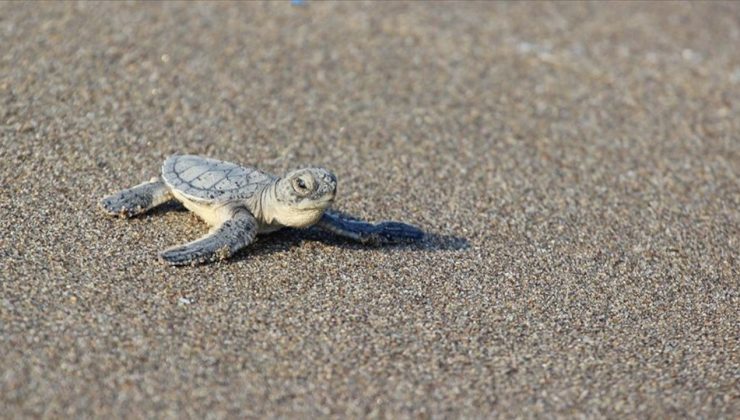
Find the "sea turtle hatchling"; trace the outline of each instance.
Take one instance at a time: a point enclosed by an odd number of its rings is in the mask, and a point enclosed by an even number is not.
[[[172,265],[202,264],[227,258],[253,242],[258,234],[273,232],[284,227],[305,228],[315,226],[343,237],[363,243],[381,244],[414,241],[423,237],[422,230],[404,223],[387,221],[374,224],[354,219],[329,209],[336,195],[337,177],[326,169],[314,167],[292,171],[282,178],[254,169],[227,162],[194,155],[173,155],[163,162],[161,176],[103,198],[99,206],[109,215],[127,218],[141,214],[173,199],[178,201],[212,227],[207,235],[194,241],[167,249],[160,254],[161,260]]]

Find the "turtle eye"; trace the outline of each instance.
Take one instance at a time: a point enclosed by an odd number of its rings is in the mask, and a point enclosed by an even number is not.
[[[292,183],[293,188],[296,192],[297,193],[303,196],[309,194],[310,190],[306,182],[306,181],[301,178],[295,178]]]

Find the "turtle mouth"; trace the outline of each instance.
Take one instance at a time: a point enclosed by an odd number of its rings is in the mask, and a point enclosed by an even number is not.
[[[325,197],[315,200],[308,201],[304,203],[300,207],[305,210],[322,210],[330,206],[334,200],[334,196],[330,197]]]

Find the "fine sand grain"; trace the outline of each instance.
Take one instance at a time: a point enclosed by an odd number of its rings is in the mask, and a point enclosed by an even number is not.
[[[0,416],[69,418],[94,417],[209,418],[255,416],[408,417],[569,416],[738,418],[739,409],[740,85],[740,3],[330,3],[269,3],[0,3]],[[309,163],[331,167],[340,178],[338,208],[365,218],[402,220],[423,226],[432,235],[416,247],[365,248],[315,232],[284,232],[265,237],[231,262],[178,270],[156,260],[159,250],[199,237],[207,226],[174,205],[130,221],[103,217],[95,205],[100,196],[155,176],[163,159],[174,152],[203,154],[279,172]]]

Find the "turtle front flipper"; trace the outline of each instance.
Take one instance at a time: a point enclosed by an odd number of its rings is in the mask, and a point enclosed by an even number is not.
[[[424,236],[423,231],[412,225],[400,222],[390,221],[386,221],[374,224],[358,220],[345,216],[340,213],[328,210],[324,214],[316,226],[322,229],[343,237],[357,241],[366,244],[374,244],[378,245],[411,242],[419,240]]]
[[[104,197],[99,203],[100,208],[109,215],[127,218],[141,214],[157,206],[165,203],[173,198],[168,188],[160,178],[153,178],[151,181],[145,182],[128,189],[123,190],[111,195]]]
[[[222,260],[228,258],[241,249],[247,246],[253,242],[258,232],[257,222],[253,215],[245,208],[240,207],[234,211],[232,216],[204,237],[186,244],[167,249],[160,254],[160,259],[171,265],[195,265]]]

